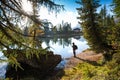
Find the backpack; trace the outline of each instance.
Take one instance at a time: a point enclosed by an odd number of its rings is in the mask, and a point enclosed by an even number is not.
[[[75,45],[74,44],[75,50],[79,48]]]

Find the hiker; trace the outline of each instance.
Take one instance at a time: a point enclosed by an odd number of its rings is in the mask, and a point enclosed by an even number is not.
[[[74,45],[72,45],[74,57],[76,57],[76,52],[74,51],[78,48],[77,47],[74,42],[72,44]]]

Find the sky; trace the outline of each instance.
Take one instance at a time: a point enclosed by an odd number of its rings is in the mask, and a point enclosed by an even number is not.
[[[79,8],[81,6],[75,3],[76,0],[54,0],[55,2],[55,3],[59,4],[64,5],[65,10],[60,12],[59,15],[58,13],[56,17],[56,15],[53,11],[53,13],[51,13],[46,9],[48,8],[42,7],[41,8],[39,12],[40,17],[38,18],[43,19],[48,19],[48,21],[52,22],[54,26],[55,25],[62,23],[62,21],[66,22],[71,23],[71,26],[72,28],[79,27],[78,21],[80,20],[77,19],[78,15],[76,8]],[[109,8],[111,7],[109,6],[112,2],[112,0],[100,0],[100,4],[108,6],[106,7]],[[24,5],[29,5],[26,7],[27,6],[23,7],[28,11],[30,10],[30,4],[28,3],[29,4],[24,3]],[[108,10],[109,12],[111,11],[109,10]],[[24,1],[26,0],[22,0]]]

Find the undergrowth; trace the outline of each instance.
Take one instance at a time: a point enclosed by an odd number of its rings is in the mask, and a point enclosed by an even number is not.
[[[106,77],[104,76],[108,76],[108,72],[111,71],[106,67],[108,66],[101,66],[103,67],[99,66],[95,66],[88,63],[79,63],[78,66],[75,67],[71,69],[67,70],[65,70],[65,74],[62,78],[62,80],[105,80]]]

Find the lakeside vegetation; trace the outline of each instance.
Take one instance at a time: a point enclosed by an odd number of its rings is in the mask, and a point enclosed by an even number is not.
[[[82,35],[82,32],[80,28],[76,28],[72,29],[71,23],[65,22],[65,24],[63,20],[62,23],[63,24],[59,24],[55,26],[53,26],[53,24],[47,20],[42,20],[42,21],[44,25],[42,26],[36,26],[39,28],[34,29],[34,26],[26,27],[24,29],[24,35],[31,35],[32,30],[33,32],[33,36],[35,32],[36,37],[44,37],[42,38],[50,37],[55,38],[53,37],[58,37],[73,36],[78,36]]]
[[[112,6],[111,7],[115,13],[116,14],[112,15],[108,14],[106,6],[104,5],[101,9],[99,13],[97,13],[97,8],[100,6],[99,1],[100,0],[81,0],[76,2],[82,6],[79,8],[77,8],[79,15],[78,20],[79,18],[81,22],[79,22],[81,25],[84,37],[85,37],[88,42],[88,44],[92,50],[97,52],[98,53],[102,53],[104,58],[99,61],[98,60],[98,64],[100,64],[100,66],[97,66],[97,65],[84,62],[79,64],[75,67],[69,70],[65,70],[65,74],[66,73],[63,77],[62,80],[119,80],[120,78],[120,49],[119,51],[120,47],[120,34],[119,36],[120,32],[118,31],[120,28],[120,24],[119,26],[120,20],[119,21],[120,13],[120,8],[119,10],[120,5],[120,1],[118,0],[113,0]]]
[[[60,72],[57,76],[63,80],[97,80],[119,80],[120,78],[120,18],[120,0],[113,0],[112,6],[111,7],[114,12],[114,15],[109,14],[107,11],[106,5],[102,6],[101,10],[97,13],[97,9],[101,6],[99,0],[81,0],[75,2],[80,5],[80,8],[77,8],[78,14],[78,19],[80,20],[80,24],[82,28],[82,32],[85,39],[86,39],[91,50],[95,51],[97,53],[102,53],[103,57],[100,61],[97,62],[99,65],[84,62],[79,64],[73,68],[69,70],[65,70],[64,74]],[[6,55],[8,59],[7,61],[15,68],[21,67],[20,63],[19,63],[17,58],[20,54],[23,56],[22,52],[14,51],[16,50],[25,50],[25,59],[29,60],[33,58],[33,55],[37,56],[33,59],[37,59],[42,54],[47,54],[47,49],[49,48],[44,49],[41,47],[41,43],[37,38],[38,34],[40,36],[44,34],[46,35],[51,34],[51,35],[56,34],[58,34],[67,35],[71,33],[71,29],[70,24],[66,23],[66,27],[61,27],[57,30],[57,26],[53,26],[51,30],[47,27],[44,28],[45,32],[40,28],[43,27],[44,23],[39,19],[38,18],[38,13],[39,5],[43,5],[47,7],[50,11],[54,9],[57,13],[63,9],[63,5],[55,4],[54,1],[48,0],[28,0],[32,3],[33,13],[29,14],[22,9],[22,1],[13,0],[1,0],[0,3],[1,4],[0,9],[1,13],[0,18],[0,27],[1,25],[0,32],[0,50],[2,51],[7,50],[5,51],[13,50],[13,52],[9,53],[11,52],[6,53]],[[28,27],[29,27],[29,31],[26,27],[25,31],[21,28],[23,25],[19,24],[23,21],[23,19],[27,17],[29,21],[30,20]],[[1,58],[0,61],[4,61]],[[73,30],[72,33],[74,33]]]
[[[100,66],[100,70],[107,74],[105,74],[103,77],[103,80],[116,80],[120,78],[120,67],[119,63],[120,47],[119,41],[120,42],[119,36],[120,32],[118,31],[120,28],[119,22],[120,24],[119,17],[120,16],[118,11],[120,6],[119,7],[120,1],[118,0],[113,0],[112,6],[111,7],[115,13],[115,15],[111,15],[106,11],[108,11],[105,5],[102,7],[99,13],[97,13],[97,10],[100,5],[99,0],[83,0],[76,2],[82,6],[83,7],[77,8],[80,17],[77,18],[83,21],[80,23],[82,28],[84,37],[87,39],[88,43],[88,44],[92,50],[96,51],[97,53],[101,52],[102,53],[104,58],[102,62],[102,66]],[[93,77],[98,75],[100,73],[96,73],[96,75],[89,76],[90,75],[92,71],[88,74],[88,75],[89,80],[91,80]],[[101,67],[106,68],[107,65],[107,69],[105,69],[109,72],[107,72],[101,69],[103,68]],[[94,67],[93,71],[96,70]],[[99,78],[101,76],[98,76],[98,80]],[[87,64],[85,67],[87,68]],[[88,70],[89,72],[89,69]],[[99,69],[98,70],[99,72]]]

